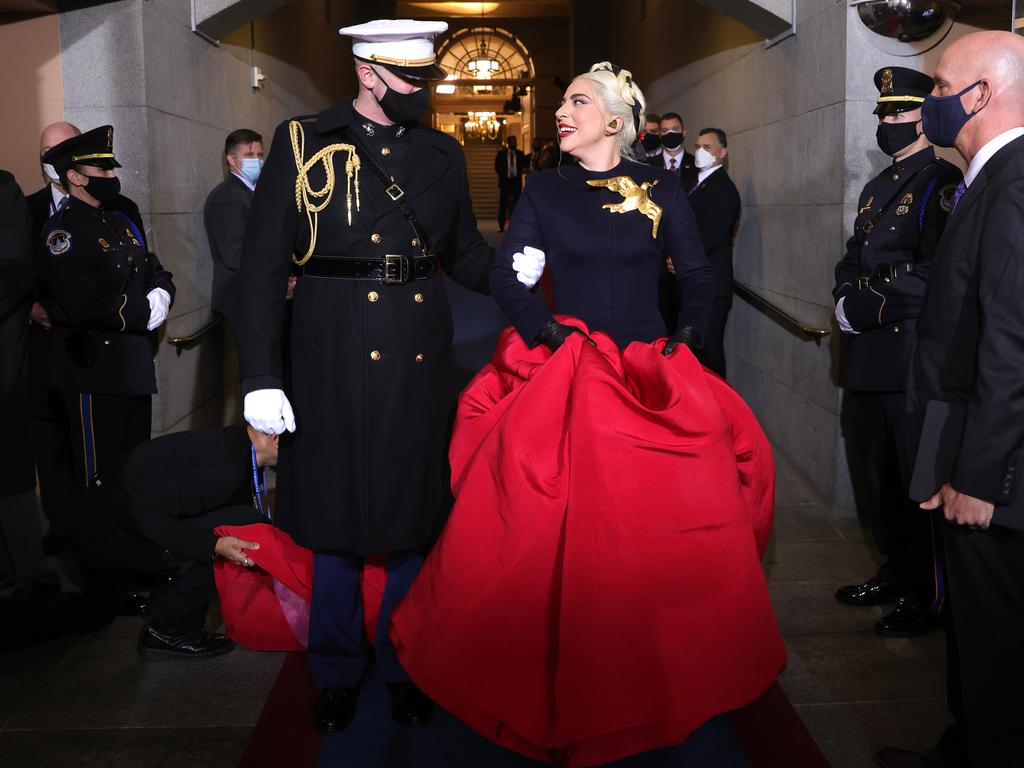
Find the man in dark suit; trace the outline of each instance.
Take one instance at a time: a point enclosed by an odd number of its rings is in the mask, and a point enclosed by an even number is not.
[[[685,125],[679,114],[674,112],[668,112],[661,116],[660,125],[660,134],[661,152],[654,155],[647,160],[650,164],[670,170],[679,174],[681,184],[685,190],[689,191],[696,182],[697,172],[694,162],[694,156],[686,150],[684,145],[687,133]]]
[[[125,513],[129,529],[137,529],[145,538],[192,565],[176,579],[153,593],[150,600],[150,618],[139,635],[138,648],[142,654],[190,658],[212,657],[231,650],[234,644],[222,635],[206,633],[203,629],[209,605],[216,595],[212,564],[218,556],[246,567],[253,565],[246,552],[255,545],[231,536],[217,537],[213,530],[222,525],[245,525],[267,521],[271,514],[265,484],[259,477],[263,467],[276,465],[279,437],[257,432],[250,427],[230,426],[222,429],[181,432],[156,438],[137,447],[128,460],[117,492],[113,494],[116,506]]]
[[[895,603],[895,608],[874,624],[877,635],[908,637],[939,628],[943,600],[934,552],[936,531],[930,516],[917,510],[906,495],[910,479],[905,411],[906,383],[917,318],[922,306],[937,243],[942,234],[961,172],[936,156],[926,137],[918,133],[922,101],[934,85],[930,76],[903,67],[885,67],[875,72],[874,83],[879,92],[874,113],[878,115],[877,144],[894,161],[863,187],[852,234],[835,272],[835,316],[849,343],[845,406],[848,423],[846,430],[863,515],[871,522],[876,546],[888,559],[875,576],[860,584],[840,586],[835,595],[839,601],[856,607]]]
[[[48,553],[60,549],[67,540],[65,526],[68,515],[73,514],[71,452],[69,438],[70,428],[60,396],[50,387],[49,363],[52,329],[49,313],[53,303],[53,296],[44,274],[43,251],[33,248],[34,281],[30,314],[29,345],[29,371],[32,395],[32,446],[43,510],[50,524],[45,543]],[[67,122],[58,122],[47,126],[42,132],[40,140],[40,159],[45,186],[27,197],[31,221],[32,243],[36,243],[46,223],[69,198],[53,165],[42,162],[42,157],[53,147],[82,133],[77,127]],[[131,199],[119,194],[109,206],[129,217],[140,232],[144,229],[139,209]]]
[[[945,401],[965,407],[964,430],[951,476],[922,507],[941,509],[947,522],[943,536],[953,637],[949,683],[951,711],[965,734],[969,763],[974,768],[1024,766],[1024,666],[1021,659],[1024,637],[1024,532],[1000,525],[993,513],[1019,496],[1024,422],[1024,261],[1021,257],[1024,221],[1024,39],[1009,32],[979,32],[957,40],[943,53],[935,72],[935,88],[922,107],[924,132],[936,146],[955,146],[968,165],[945,230],[936,250],[927,292],[918,323],[908,390],[912,445],[917,444],[928,402]],[[878,758],[885,766],[963,765],[936,751],[919,754],[884,749]]]
[[[6,171],[0,170],[0,397],[4,410],[4,437],[0,442],[0,581],[11,583],[16,590],[30,594],[45,571],[41,541],[42,537],[35,495],[35,474],[30,449],[30,386],[27,355],[28,317],[33,279],[30,223],[25,199],[14,177]]]
[[[247,219],[255,188],[263,163],[264,151],[261,134],[248,129],[238,129],[230,133],[225,141],[224,156],[229,173],[208,195],[204,208],[204,223],[207,233],[214,267],[210,309],[223,315],[233,327],[238,285],[237,278],[241,263],[242,247]]]
[[[522,190],[522,179],[525,163],[525,157],[523,152],[517,149],[517,140],[515,136],[509,136],[506,143],[506,148],[497,152],[494,164],[495,172],[498,178],[499,192],[499,202],[498,225],[500,232],[504,231],[505,222],[512,212],[518,200]]]
[[[741,209],[738,191],[722,165],[727,154],[727,136],[720,128],[705,128],[699,134],[694,164],[699,170],[697,184],[690,193],[689,200],[698,224],[704,249],[714,272],[714,297],[711,316],[700,359],[702,363],[725,378],[726,366],[723,342],[725,326],[732,302],[733,256],[733,241]]]

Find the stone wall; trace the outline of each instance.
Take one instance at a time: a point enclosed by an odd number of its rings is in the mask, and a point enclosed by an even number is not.
[[[152,249],[173,274],[178,293],[167,324],[161,331],[157,364],[159,393],[154,403],[154,433],[217,424],[237,416],[237,402],[224,385],[235,377],[220,333],[179,357],[165,339],[194,332],[208,321],[212,268],[202,216],[206,194],[223,178],[222,144],[229,130],[246,126],[263,134],[268,148],[275,125],[289,116],[319,111],[354,88],[349,43],[337,35],[337,27],[356,22],[353,3],[324,4],[321,0],[298,0],[235,31],[216,46],[192,32],[190,0],[120,0],[112,3],[64,11],[60,17],[66,119],[85,129],[109,122],[115,126],[115,149],[124,167],[120,173],[125,191],[140,205]],[[266,78],[258,91],[250,86],[253,66],[259,66]]]

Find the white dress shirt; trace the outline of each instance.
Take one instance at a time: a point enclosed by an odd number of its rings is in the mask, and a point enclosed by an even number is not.
[[[1024,127],[1017,127],[998,135],[985,144],[977,153],[971,161],[964,175],[964,183],[967,188],[980,172],[989,159],[1007,144],[1024,134]]]
[[[701,170],[700,169],[698,176],[698,185],[702,183],[711,175],[722,167],[721,164],[717,164]]]
[[[49,214],[54,215],[59,208],[62,201],[69,196],[68,194],[55,184],[51,183],[50,188],[52,200]]]
[[[675,155],[670,155],[668,150],[664,148],[662,155],[665,169],[678,171],[681,169],[685,155],[685,150],[681,145]],[[673,159],[675,162],[675,167],[674,170],[671,166]]]
[[[230,171],[234,176],[243,182],[249,190],[255,192],[255,184],[251,183],[250,181],[240,174],[234,171]]]

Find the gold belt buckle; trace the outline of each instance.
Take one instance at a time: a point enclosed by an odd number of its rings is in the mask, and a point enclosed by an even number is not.
[[[857,287],[860,289],[868,288],[871,284],[871,278],[868,276],[860,276],[857,280]]]
[[[386,188],[386,192],[392,201],[396,201],[404,195],[404,190],[395,183],[393,183],[388,187]]]
[[[388,284],[403,284],[409,281],[409,259],[403,255],[388,254],[384,256],[384,272],[383,283]]]

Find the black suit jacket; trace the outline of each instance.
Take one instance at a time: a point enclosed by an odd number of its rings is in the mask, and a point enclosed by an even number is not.
[[[694,155],[685,150],[679,157],[681,163],[677,171],[680,179],[680,183],[684,190],[690,191],[696,182],[698,175],[698,170],[695,165],[695,160]],[[662,168],[666,168],[664,161],[664,151],[646,160],[648,164]]]
[[[934,257],[928,288],[917,328],[918,339],[912,358],[909,392],[911,447],[915,452],[927,402],[934,399],[961,403],[967,406],[965,430],[951,481],[956,490],[998,505],[1013,501],[1018,483],[1016,469],[1017,455],[1024,440],[1024,289],[1024,261],[1021,257],[1021,244],[1024,239],[1024,136],[1011,142],[989,159],[950,215]]]
[[[254,193],[235,174],[230,174],[209,193],[204,208],[204,223],[208,237],[211,255],[214,265],[211,305],[212,310],[221,313],[233,324],[237,301],[238,277],[241,264],[242,244],[245,236],[246,224]]]
[[[521,183],[521,178],[524,174],[524,170],[526,163],[526,158],[523,152],[518,149],[515,150],[516,156],[516,173],[514,177],[509,177],[507,174],[508,157],[507,159],[507,149],[501,149],[495,156],[494,168],[500,185],[508,183],[514,183],[517,185]]]
[[[717,298],[730,296],[732,292],[733,268],[733,240],[741,209],[740,198],[736,187],[723,167],[711,174],[690,193],[689,200],[698,224],[705,252],[714,272],[714,294]]]
[[[218,430],[186,431],[157,438],[142,444],[133,451],[123,472],[118,506],[128,510],[135,528],[151,541],[175,553],[203,562],[211,561],[217,538],[213,531],[217,525],[242,525],[264,522],[252,503],[252,472],[250,443],[244,427],[231,426]]]

